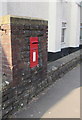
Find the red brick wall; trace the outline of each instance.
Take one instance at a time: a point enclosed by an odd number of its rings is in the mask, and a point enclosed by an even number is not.
[[[2,69],[3,77],[7,78],[5,79],[11,81],[12,81],[12,53],[11,40],[11,35],[10,24],[5,24],[7,25],[1,25],[1,31],[2,29],[1,36],[2,41],[1,39],[2,53]]]
[[[2,34],[2,40],[1,44],[2,48],[2,58],[3,62],[2,63],[3,81],[5,81],[5,80],[9,82],[9,85],[6,86],[6,89],[3,88],[3,95],[2,99],[3,103],[2,105],[3,113],[3,117],[8,117],[14,111],[18,110],[19,107],[21,107],[21,104],[25,105],[31,100],[33,96],[37,95],[47,84],[47,50],[48,26],[47,21],[41,20],[39,20],[15,17],[10,17],[10,24],[6,24],[1,26]],[[30,68],[30,37],[38,37],[39,42],[38,43],[38,65],[33,68]]]

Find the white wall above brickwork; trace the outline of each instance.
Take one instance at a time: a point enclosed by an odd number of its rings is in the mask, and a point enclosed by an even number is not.
[[[2,3],[3,7],[2,5],[3,10],[2,8],[3,15],[9,14],[13,15],[24,16],[33,17],[42,18],[48,20],[48,2],[4,2]]]
[[[5,15],[9,14],[7,12],[7,3],[5,2],[1,2],[0,0],[0,16]]]
[[[56,52],[61,50],[61,32],[62,18],[61,2],[50,2],[49,7],[49,22],[48,20],[49,25],[48,28],[49,26],[49,31],[48,32],[49,36],[48,41],[48,51],[51,52]]]
[[[80,8],[77,4],[73,2],[74,3],[70,3],[70,8],[71,6],[70,12],[70,16],[69,21],[70,19],[69,26],[69,47],[79,47],[80,41]]]
[[[42,0],[34,0],[34,3],[33,0],[27,0],[27,3],[26,0],[24,0],[22,3],[22,0],[5,0],[5,3],[4,0],[2,2],[2,4],[0,4],[0,11],[3,11],[1,12],[0,13],[0,17],[1,15],[12,14],[10,15],[24,16],[40,18],[47,20],[48,20],[49,29],[48,30],[48,51],[51,52],[56,52],[61,51],[62,48],[71,47],[78,47],[80,43],[79,41],[80,31],[80,20],[82,23],[82,13],[81,16],[81,20],[80,17],[80,6],[76,3],[79,3],[81,0],[48,0],[40,1]],[[65,21],[67,22],[67,27],[65,33],[64,43],[62,45],[61,40],[61,38],[62,22]],[[82,12],[82,7],[81,9],[81,14]]]

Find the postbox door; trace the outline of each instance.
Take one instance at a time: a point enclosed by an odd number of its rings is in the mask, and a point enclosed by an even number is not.
[[[38,62],[38,37],[30,37],[30,67],[32,68],[36,66],[37,66]]]

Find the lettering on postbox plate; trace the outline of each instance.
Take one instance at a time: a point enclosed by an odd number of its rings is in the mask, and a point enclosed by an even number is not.
[[[32,68],[38,65],[38,37],[30,37],[30,67]]]

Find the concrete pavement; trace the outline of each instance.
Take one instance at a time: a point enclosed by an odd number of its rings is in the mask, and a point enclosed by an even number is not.
[[[80,118],[80,65],[76,66],[78,67],[72,68],[74,69],[70,71],[61,78],[54,83],[52,84],[54,85],[52,85],[47,88],[30,102],[28,105],[17,112],[11,117],[14,118]]]

